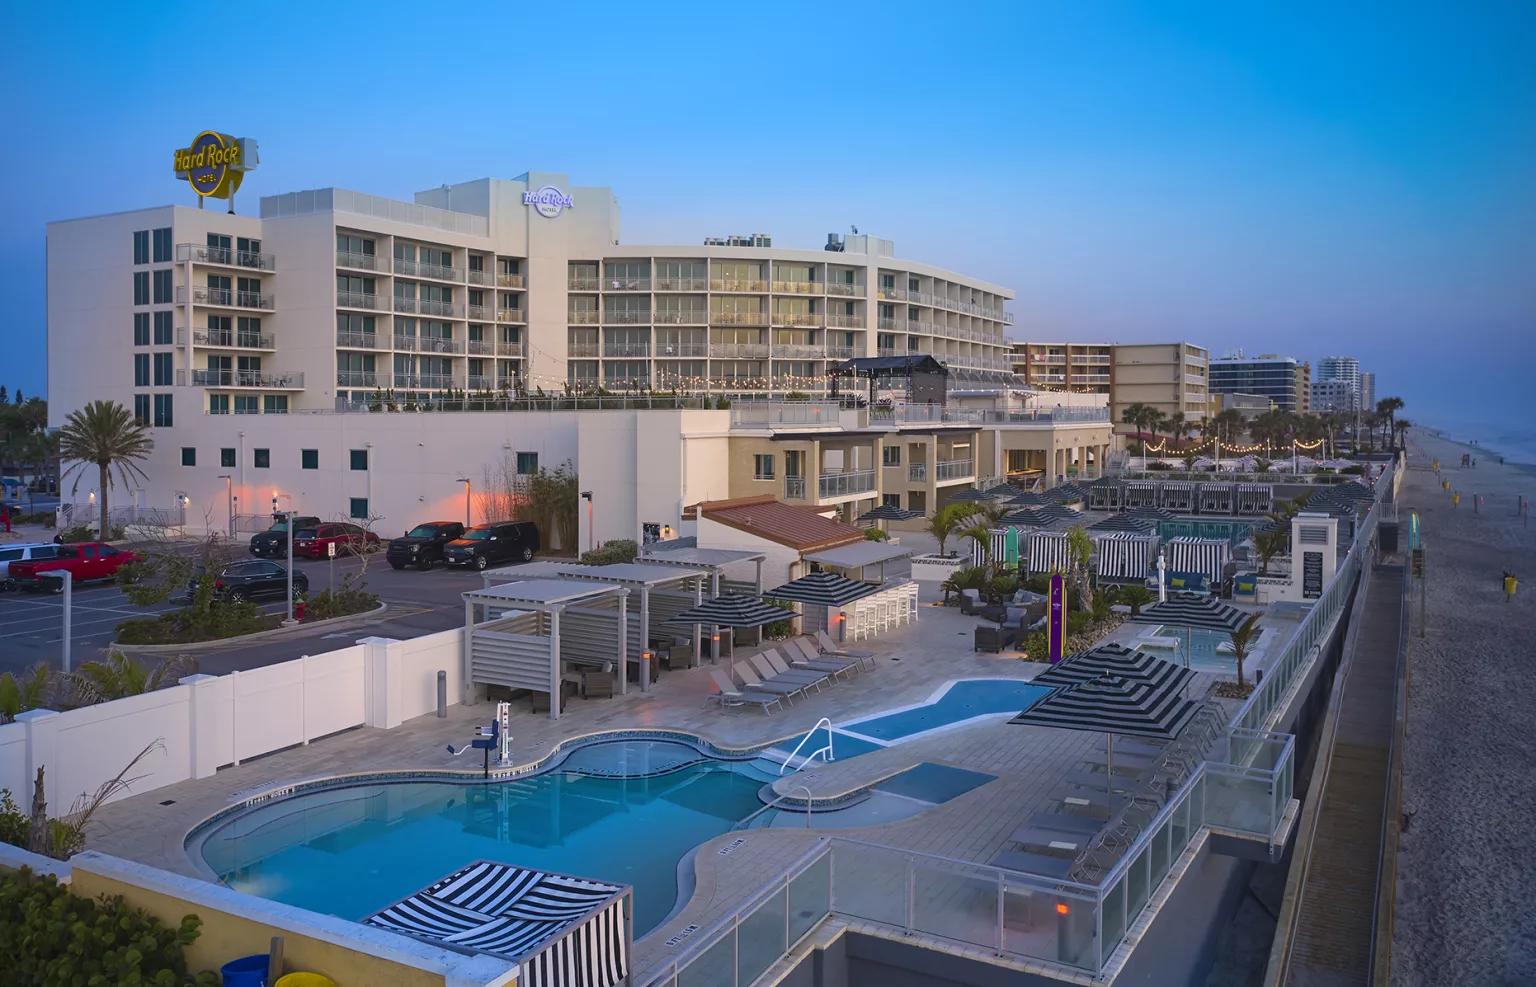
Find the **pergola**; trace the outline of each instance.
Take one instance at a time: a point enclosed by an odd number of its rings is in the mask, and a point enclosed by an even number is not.
[[[627,636],[618,629],[626,625],[626,600],[630,591],[623,586],[568,579],[535,578],[526,581],[502,583],[462,593],[465,604],[465,624],[462,651],[462,678],[465,703],[473,703],[476,683],[549,693],[551,719],[560,717],[563,664],[569,659],[599,663],[603,656],[576,642],[562,641],[562,618],[569,608],[580,605],[589,617],[594,610],[612,607],[616,617],[614,644],[621,685],[624,681]]]
[[[838,572],[847,578],[881,584],[885,583],[888,575],[898,577],[910,577],[911,568],[910,557],[916,553],[912,548],[883,542],[863,541],[824,550],[803,556],[804,560]],[[877,573],[871,576],[866,572],[866,568],[877,568]]]
[[[762,569],[766,554],[747,550],[686,547],[663,551],[655,550],[637,560],[642,563],[702,570],[708,573],[710,581],[709,595],[711,599],[721,596],[723,591],[734,591],[758,597],[762,595]],[[722,573],[730,565],[755,562],[755,576],[752,583],[734,583],[723,585]],[[711,630],[710,651],[711,663],[719,660],[719,626]],[[700,657],[697,645],[699,630],[695,627],[695,658]]]

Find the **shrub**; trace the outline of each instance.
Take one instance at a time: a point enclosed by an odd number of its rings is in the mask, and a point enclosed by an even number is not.
[[[867,541],[884,542],[889,540],[889,533],[877,527],[872,527],[864,531],[864,539]]]
[[[55,515],[51,512],[37,512],[39,513],[12,514],[13,525],[41,525],[51,529],[55,524]]]
[[[793,630],[793,617],[763,625],[762,631],[764,638],[778,640],[790,637]],[[793,602],[764,597],[763,601],[765,604],[787,610],[793,610]],[[722,633],[731,633],[730,629],[722,628]]]
[[[94,541],[96,537],[93,529],[86,525],[75,525],[60,532],[58,538],[63,543],[78,543]]]
[[[633,539],[615,539],[605,543],[599,548],[587,551],[580,556],[580,563],[594,565],[602,565],[632,562],[639,553],[639,545]]]
[[[264,615],[253,603],[214,602],[204,613],[188,608],[161,613],[155,617],[129,620],[116,626],[116,642],[120,644],[139,645],[182,643],[215,640],[266,630],[277,626],[277,618]]]
[[[305,603],[305,621],[321,620],[367,612],[378,607],[380,601],[378,595],[357,587],[344,586],[333,593],[330,589],[322,590],[307,597]]]
[[[0,789],[0,842],[24,848],[28,845],[29,827],[29,817],[15,805],[10,789]]]
[[[217,987],[219,976],[209,970],[194,976],[188,972],[184,950],[199,938],[201,921],[194,915],[186,915],[177,928],[168,927],[157,918],[126,904],[119,895],[92,899],[76,896],[49,875],[35,875],[26,869],[0,875],[0,955],[4,955],[8,973],[7,983],[43,987],[71,985],[141,984],[171,987]]]

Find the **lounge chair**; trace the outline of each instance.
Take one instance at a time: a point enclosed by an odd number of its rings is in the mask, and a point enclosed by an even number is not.
[[[1006,850],[998,853],[991,860],[992,865],[1004,869],[1051,877],[1065,877],[1074,865],[1074,859],[1066,857],[1046,855],[1016,850]]]
[[[731,706],[744,705],[756,705],[764,711],[765,715],[769,715],[769,707],[776,704],[783,708],[782,697],[778,695],[750,690],[744,690],[735,685],[721,668],[711,667],[708,672],[718,692],[706,696],[705,705],[711,700],[717,701],[723,709]]]
[[[1166,750],[1163,746],[1138,743],[1133,741],[1117,740],[1114,745],[1113,749],[1117,762],[1122,752],[1128,756],[1134,756],[1154,758],[1162,754]],[[1097,750],[1107,750],[1107,744],[1101,741],[1097,746]]]
[[[766,649],[760,656],[764,662],[778,674],[798,674],[821,675],[825,684],[831,684],[835,678],[849,671],[849,666],[838,663],[808,661],[801,659],[797,650],[786,647],[783,652],[775,648]]]
[[[818,690],[831,679],[827,673],[808,669],[796,670],[790,669],[780,661],[777,665],[770,661],[765,652],[750,656],[747,660],[758,674],[766,681],[782,682],[786,684],[800,683],[807,687],[813,686]]]
[[[858,660],[862,663],[867,662],[867,667],[873,670],[875,654],[872,652],[842,647],[833,641],[825,630],[818,630],[815,634],[815,640],[824,655],[832,655],[843,658],[850,658]]]
[[[1065,786],[1054,791],[1051,797],[1079,812],[1089,813],[1097,811],[1112,813],[1122,807],[1127,801],[1127,796],[1107,793],[1101,785],[1097,790],[1083,787]]]
[[[1011,839],[1014,843],[1040,850],[1062,852],[1075,854],[1083,850],[1089,842],[1092,834],[1045,829],[1025,826],[1012,833]]]
[[[782,652],[772,649],[765,653],[771,662],[780,654],[790,667],[808,669],[835,674],[860,671],[857,659],[845,659],[832,656],[822,656],[799,638],[784,643]]]
[[[1063,780],[1080,787],[1102,791],[1127,792],[1136,788],[1145,777],[1145,772],[1124,773],[1117,772],[1113,779],[1101,772],[1073,771],[1066,774]]]
[[[1032,813],[1027,820],[1028,827],[1048,830],[1094,835],[1103,828],[1103,820],[1067,814],[1044,811]]]
[[[789,682],[761,679],[748,662],[742,661],[729,666],[735,676],[740,679],[746,689],[750,689],[777,694],[789,699],[796,695],[806,695],[808,686],[805,682]]]
[[[610,671],[586,671],[582,677],[582,690],[584,698],[590,699],[601,698],[613,698],[615,674]]]
[[[1016,641],[1016,629],[984,624],[974,628],[973,635],[973,651],[984,651],[996,653],[1013,646]]]

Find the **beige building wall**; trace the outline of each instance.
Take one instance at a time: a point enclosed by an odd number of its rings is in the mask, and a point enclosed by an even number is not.
[[[1142,344],[1015,342],[1011,352],[1015,373],[1039,389],[1108,394],[1112,421],[1119,422],[1126,407],[1137,402],[1151,406],[1168,416],[1181,411],[1190,422],[1208,414],[1208,350],[1186,342]]]

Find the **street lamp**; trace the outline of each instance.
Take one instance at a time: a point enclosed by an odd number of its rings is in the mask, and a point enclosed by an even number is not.
[[[470,479],[463,477],[459,477],[456,482],[465,483],[465,528],[470,527],[471,517],[470,511],[471,497],[471,489],[472,485]]]
[[[234,500],[232,492],[232,476],[227,474],[217,476],[217,478],[226,479],[226,491],[228,522],[228,536],[233,539],[234,533],[233,527],[234,509]]]
[[[294,617],[294,605],[293,574],[295,562],[293,549],[294,531],[294,514],[292,510],[281,512],[274,510],[273,517],[283,516],[286,524],[287,546],[286,587],[287,616],[283,622],[283,626],[294,626],[297,622]],[[277,498],[273,497],[274,507]]]

